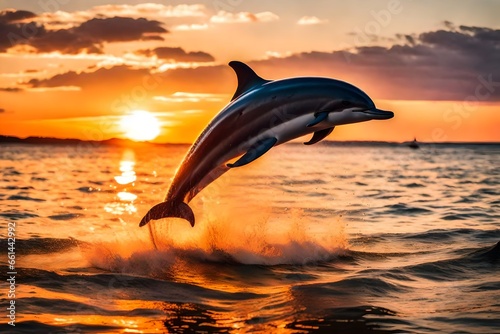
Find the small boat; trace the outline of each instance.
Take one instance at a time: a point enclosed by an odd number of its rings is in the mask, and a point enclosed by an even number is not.
[[[414,140],[408,144],[408,147],[412,149],[418,149],[420,147],[415,137]]]

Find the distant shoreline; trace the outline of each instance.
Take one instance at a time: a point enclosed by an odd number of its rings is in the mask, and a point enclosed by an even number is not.
[[[6,136],[0,135],[0,145],[5,144],[17,144],[40,145],[91,145],[128,146],[128,147],[153,145],[158,146],[168,146],[177,145],[181,146],[190,145],[189,143],[165,143],[143,142],[137,142],[126,139],[113,138],[100,141],[90,140],[72,139],[70,138],[66,139],[47,137],[33,137],[21,138],[13,136]],[[371,141],[330,141],[326,140],[319,144],[321,145],[360,146],[405,146],[411,143],[413,141],[401,142]],[[417,142],[420,146],[443,145],[500,145],[500,142],[434,142],[430,143],[426,142]],[[293,142],[289,144],[300,144]]]
[[[127,139],[113,138],[100,141],[92,140],[85,140],[69,138],[66,139],[49,137],[40,137],[32,136],[25,138],[21,138],[13,136],[6,136],[0,135],[0,145],[5,144],[16,144],[39,145],[84,145],[95,146],[99,145],[120,146],[131,146],[162,145],[189,145],[187,144],[165,143],[143,142],[137,142]]]

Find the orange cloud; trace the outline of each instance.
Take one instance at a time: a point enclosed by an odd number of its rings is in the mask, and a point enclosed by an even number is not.
[[[182,24],[180,25],[174,26],[170,29],[172,30],[177,31],[184,31],[201,30],[205,30],[209,28],[208,24]]]
[[[315,25],[324,24],[328,22],[328,20],[322,20],[315,16],[302,16],[297,22],[298,25]]]
[[[51,91],[60,91],[64,92],[73,91],[80,91],[81,89],[80,87],[76,86],[58,86],[56,87],[35,87],[27,88],[26,91],[31,92],[36,92],[45,93]]]
[[[230,95],[224,94],[216,94],[198,93],[180,92],[176,92],[168,96],[154,96],[153,99],[157,101],[172,103],[182,103],[189,102],[196,103],[205,101],[208,102],[220,102],[228,99]]]
[[[218,24],[231,23],[241,23],[264,22],[270,22],[279,20],[279,16],[271,12],[263,12],[254,14],[249,12],[242,12],[234,13],[228,12],[221,10],[215,15],[210,18],[210,22]]]
[[[106,5],[93,7],[89,12],[96,14],[103,14],[111,16],[120,16],[141,17],[150,18],[193,17],[202,17],[206,16],[206,9],[204,4],[190,4],[166,5],[155,3],[142,3],[144,4],[130,5]]]
[[[49,29],[67,29],[76,26],[81,23],[96,17],[107,18],[118,16],[136,18],[145,18],[153,20],[158,20],[168,18],[180,18],[203,17],[207,15],[205,6],[201,4],[194,4],[166,5],[155,3],[145,3],[136,5],[118,4],[113,4],[96,6],[84,11],[67,12],[63,11],[49,12],[42,13],[33,20],[38,23],[43,24]]]
[[[155,56],[160,59],[178,62],[212,62],[215,60],[213,56],[205,52],[200,51],[192,52],[185,52],[182,48],[178,47],[157,47],[159,48],[140,50],[136,51],[136,54],[148,56],[148,57]]]

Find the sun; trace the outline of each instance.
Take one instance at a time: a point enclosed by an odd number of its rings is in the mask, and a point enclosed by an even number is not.
[[[147,111],[141,110],[135,110],[131,114],[123,116],[121,120],[120,125],[125,134],[126,137],[132,140],[139,141],[146,141],[155,139],[160,133],[160,123],[158,119],[151,113]]]

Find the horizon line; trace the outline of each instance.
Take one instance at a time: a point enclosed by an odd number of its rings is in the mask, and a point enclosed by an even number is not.
[[[103,143],[115,141],[120,141],[125,143],[138,144],[169,145],[190,145],[194,143],[190,142],[166,142],[144,141],[137,141],[125,138],[120,138],[114,137],[101,140],[88,140],[76,138],[59,138],[55,137],[33,136],[20,137],[16,136],[2,135],[0,133],[0,144],[5,143],[17,143],[38,144],[36,141],[51,141],[55,142],[60,141],[60,142],[69,141],[86,143]],[[365,140],[324,140],[323,143],[375,143],[398,144],[404,144],[413,142],[413,140],[403,141]],[[500,141],[450,141],[430,142],[420,141],[416,140],[418,144],[426,145],[439,144],[483,144],[487,145],[496,144],[500,145]],[[47,142],[44,143],[40,142],[39,144],[47,144]],[[296,142],[289,142],[293,144]]]

